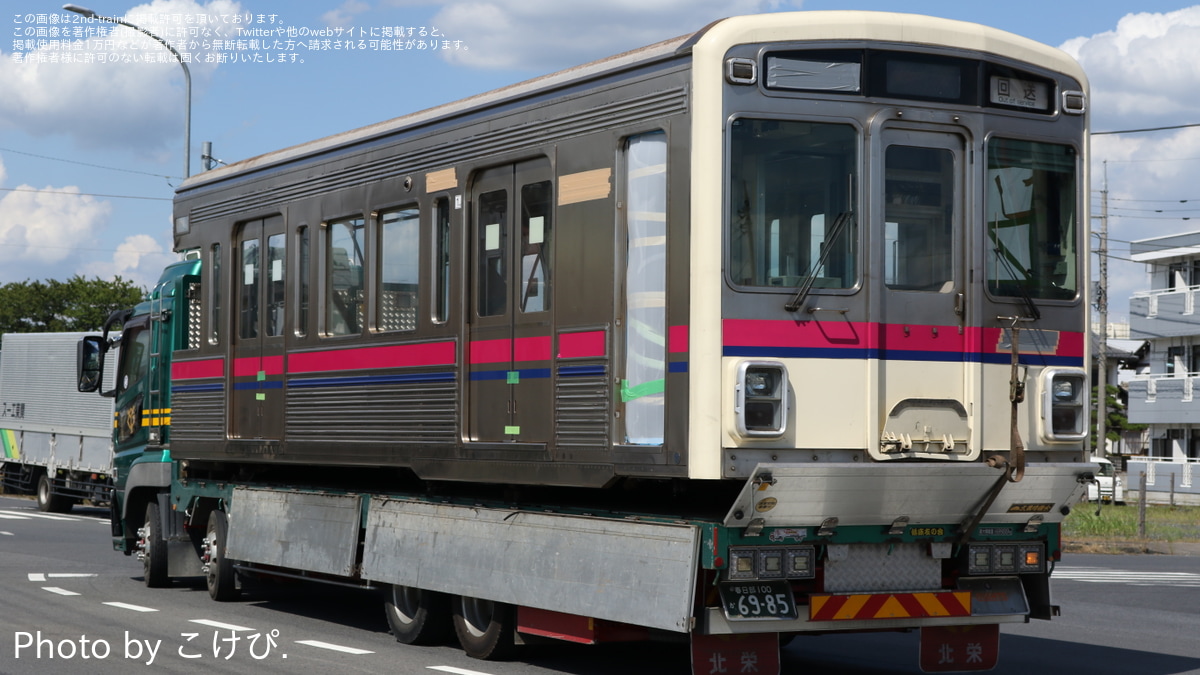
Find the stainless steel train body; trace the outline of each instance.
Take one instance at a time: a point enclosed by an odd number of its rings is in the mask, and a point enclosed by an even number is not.
[[[180,188],[175,206],[175,248],[201,258],[203,273],[191,303],[194,335],[172,364],[171,456],[201,467],[310,466],[407,467],[424,479],[601,487],[627,477],[746,481],[760,466],[787,465],[822,476],[832,499],[860,500],[861,481],[897,482],[934,502],[964,486],[947,465],[972,473],[1020,440],[1031,465],[1083,462],[1086,430],[1087,81],[1080,67],[1062,52],[1010,34],[957,22],[898,14],[804,12],[727,19],[687,36],[497,91],[199,174]],[[1074,477],[1059,473],[1039,502],[1063,503]]]

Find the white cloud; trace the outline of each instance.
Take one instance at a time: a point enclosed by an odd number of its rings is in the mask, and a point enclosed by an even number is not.
[[[1200,63],[1195,46],[1200,42],[1200,5],[1168,13],[1141,13],[1124,16],[1114,30],[1086,38],[1076,38],[1061,46],[1078,59],[1087,72],[1093,88],[1093,110],[1107,128],[1127,128],[1136,120],[1143,126],[1154,126],[1148,122],[1177,119],[1180,115],[1193,116],[1200,107]]]
[[[94,276],[104,279],[109,279],[119,276],[142,287],[151,289],[165,266],[178,260],[180,257],[149,235],[139,234],[126,238],[118,247],[110,261],[96,262],[83,265],[78,273],[89,278]]]
[[[510,68],[548,72],[650,44],[698,29],[717,18],[761,12],[781,6],[781,0],[612,0],[602,3],[578,3],[554,0],[446,0],[432,23],[448,39],[462,41],[468,49],[446,52],[451,63],[478,68]]]
[[[104,243],[101,237],[109,224],[113,210],[111,202],[83,194],[77,186],[48,186],[37,188],[29,185],[5,186],[6,169],[0,157],[0,185],[6,188],[0,195],[0,283],[30,279],[68,279],[77,274],[108,279],[119,275],[143,287],[152,287],[164,266],[178,259],[177,255],[151,236],[142,234],[127,237],[106,261],[87,262],[112,245]],[[170,241],[170,232],[163,232],[164,240]]]
[[[370,5],[360,0],[347,0],[342,5],[335,9],[322,15],[322,21],[329,26],[344,26],[352,23],[356,16],[371,9]]]
[[[156,61],[129,63],[107,61],[112,52],[95,49],[77,49],[85,44],[58,39],[37,50],[22,49],[19,55],[0,51],[0,130],[10,129],[36,136],[67,133],[85,147],[120,148],[159,158],[176,152],[183,120],[182,72],[178,63],[150,39],[127,27],[118,27],[106,38],[131,45],[117,56],[139,55]],[[155,0],[132,8],[123,15],[128,20],[174,43],[183,27],[176,18],[240,13],[240,4],[231,0],[213,0],[203,5],[192,0]],[[208,78],[215,66],[204,62],[205,52],[183,52],[193,78],[193,88]],[[108,31],[112,24],[94,21],[74,25]],[[64,50],[66,44],[76,49]]]
[[[19,185],[4,193],[0,200],[0,263],[7,265],[27,264],[50,265],[70,260],[93,239],[93,234],[107,222],[111,211],[110,203],[87,196],[81,196],[79,188],[74,186],[37,188],[27,185]]]
[[[1092,144],[1092,216],[1101,216],[1101,191],[1107,187],[1109,212],[1109,316],[1126,317],[1129,297],[1135,291],[1149,289],[1143,264],[1128,262],[1128,241],[1200,229],[1200,129],[1193,128],[1155,132],[1094,136]],[[1200,59],[1196,58],[1196,46],[1200,41],[1200,5],[1166,13],[1141,13],[1124,16],[1112,31],[1070,40],[1061,47],[1080,61],[1091,83],[1092,129],[1100,131],[1125,130],[1200,123]],[[1091,229],[1098,230],[1101,224],[1097,220]]]

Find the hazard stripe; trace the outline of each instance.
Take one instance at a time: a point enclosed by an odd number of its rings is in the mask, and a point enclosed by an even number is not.
[[[819,621],[862,620],[902,618],[957,617],[971,615],[971,594],[967,591],[946,592],[816,595],[810,597],[810,620]]]

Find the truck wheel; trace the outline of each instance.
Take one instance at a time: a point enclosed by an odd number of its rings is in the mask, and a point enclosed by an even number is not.
[[[72,506],[72,500],[53,494],[51,480],[49,474],[43,472],[39,478],[36,495],[37,505],[40,511],[44,512],[61,513],[68,512]]]
[[[506,658],[514,651],[515,607],[506,604],[458,595],[454,604],[453,621],[458,640],[467,655],[476,659],[493,660]]]
[[[143,529],[139,533],[142,539],[139,543],[140,553],[143,564],[143,575],[145,586],[153,588],[159,588],[169,585],[170,579],[168,575],[166,543],[163,534],[159,506],[155,500],[147,504]]]
[[[209,516],[205,541],[205,547],[207,551],[206,584],[210,597],[214,600],[222,602],[236,599],[239,593],[237,588],[233,563],[225,556],[225,547],[227,540],[227,517],[224,512],[214,510]]]
[[[399,642],[412,645],[440,643],[449,637],[450,621],[450,607],[449,598],[442,593],[400,585],[391,585],[385,595],[385,611],[391,631]]]

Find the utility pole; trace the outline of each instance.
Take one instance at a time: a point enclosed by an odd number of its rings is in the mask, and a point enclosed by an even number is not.
[[[1107,178],[1107,162],[1104,161],[1104,183],[1101,193],[1101,222],[1098,252],[1098,280],[1096,292],[1096,301],[1099,314],[1100,331],[1099,342],[1099,352],[1097,356],[1097,430],[1096,445],[1093,454],[1099,457],[1107,457],[1106,431],[1107,404],[1107,329],[1108,325],[1107,296],[1107,233],[1108,229]]]

